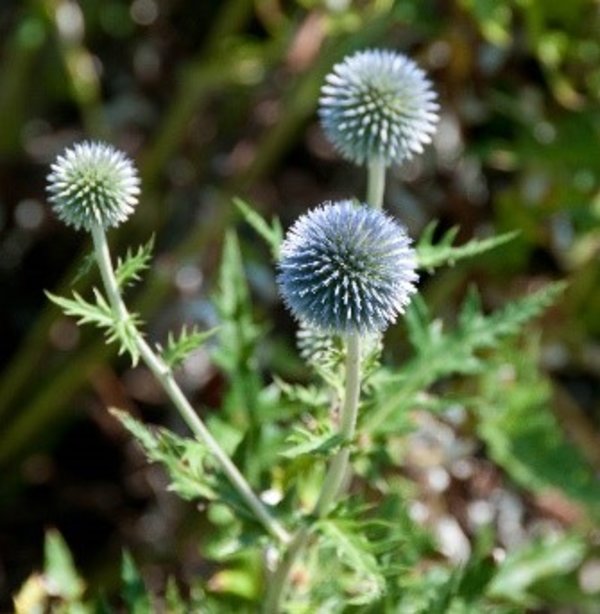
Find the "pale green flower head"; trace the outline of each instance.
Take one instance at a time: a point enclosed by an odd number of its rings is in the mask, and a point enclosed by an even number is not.
[[[374,160],[381,160],[387,166],[400,163],[422,152],[436,130],[439,106],[436,101],[437,96],[425,72],[411,59],[394,51],[382,50],[367,50],[353,54],[334,66],[326,78],[321,93],[319,114],[324,131],[331,142],[344,158],[361,165]]]
[[[61,221],[77,230],[82,228],[88,231],[98,225],[106,229],[117,226],[129,217],[138,201],[140,190],[140,182],[136,168],[130,159],[120,151],[105,143],[84,141],[66,149],[51,166],[51,172],[48,176],[47,192],[54,211]]]

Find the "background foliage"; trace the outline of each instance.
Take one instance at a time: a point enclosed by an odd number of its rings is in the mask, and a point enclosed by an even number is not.
[[[0,610],[35,568],[42,570],[44,529],[59,528],[89,586],[115,592],[123,546],[130,549],[152,591],[176,603],[177,588],[200,576],[210,597],[252,603],[262,579],[247,574],[255,566],[249,554],[223,560],[223,547],[206,534],[206,517],[164,491],[168,479],[158,465],[150,465],[105,407],[128,409],[136,417],[184,431],[145,370],[116,357],[97,331],[78,329],[47,303],[43,288],[64,294],[76,276],[78,292],[88,292],[95,273],[77,276],[89,250],[83,236],[64,229],[50,214],[42,196],[48,163],[66,144],[83,137],[105,138],[134,155],[141,169],[145,198],[131,222],[110,238],[120,253],[145,241],[155,231],[157,261],[146,283],[129,288],[127,297],[150,327],[150,337],[166,345],[166,331],[185,323],[206,331],[219,323],[218,342],[205,344],[179,371],[186,390],[256,485],[261,483],[286,432],[262,426],[303,414],[314,396],[309,372],[293,351],[293,325],[276,298],[270,252],[231,201],[237,195],[286,227],[297,215],[321,200],[364,193],[364,176],[338,159],[324,140],[314,116],[322,76],[348,50],[382,45],[408,53],[429,71],[441,96],[443,121],[428,156],[391,173],[386,203],[419,236],[434,217],[441,221],[429,236],[436,242],[457,225],[456,243],[517,229],[518,238],[489,252],[428,274],[420,285],[428,306],[416,301],[407,322],[388,333],[384,364],[401,364],[415,390],[383,375],[373,389],[397,408],[394,436],[386,414],[361,443],[358,468],[375,501],[381,495],[401,535],[377,534],[380,545],[412,535],[398,568],[421,567],[388,599],[407,608],[467,611],[481,597],[520,608],[562,603],[587,611],[600,584],[597,546],[599,445],[600,299],[600,104],[600,8],[594,0],[317,1],[224,0],[220,2],[8,0],[0,10],[0,306],[3,328],[0,350]],[[507,299],[528,295],[555,278],[570,284],[551,309],[520,337],[511,334]],[[316,562],[324,569],[341,550],[351,560],[364,550],[343,537],[356,532],[354,513],[319,528],[327,543]],[[46,545],[46,574],[58,574],[63,600],[79,600],[84,589],[55,533]],[[309,500],[315,487],[297,449],[281,482],[301,477],[298,496]],[[127,599],[145,599],[132,558],[123,562]],[[385,549],[358,561],[373,592],[382,585],[371,564]],[[213,506],[210,521],[228,526],[227,513]],[[392,488],[384,493],[378,479],[384,469]],[[499,573],[485,572],[500,558],[506,562]],[[321,600],[331,599],[331,586],[321,586]],[[264,231],[276,244],[277,226]],[[272,381],[271,372],[297,386]],[[187,474],[175,486],[185,492]],[[346,591],[352,582],[338,575]]]

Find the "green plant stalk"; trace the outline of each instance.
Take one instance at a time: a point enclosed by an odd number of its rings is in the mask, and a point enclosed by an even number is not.
[[[382,209],[385,189],[385,180],[386,168],[385,161],[380,158],[374,158],[368,162],[367,185],[367,204],[377,209]]]
[[[307,544],[310,534],[310,528],[307,526],[302,526],[297,532],[289,544],[278,566],[269,581],[267,593],[262,609],[264,614],[278,614],[281,600],[287,588],[291,571],[295,561]]]
[[[321,517],[325,516],[334,502],[341,493],[343,484],[349,469],[350,447],[356,431],[361,383],[361,361],[360,336],[356,333],[349,333],[346,338],[346,370],[344,400],[340,418],[339,432],[343,439],[340,449],[332,460],[322,486],[321,491],[314,509],[314,516]],[[310,536],[310,527],[304,526],[299,529],[294,537],[288,545],[279,565],[271,579],[263,610],[267,614],[278,614],[280,602],[286,590],[291,570],[295,561],[306,545]]]
[[[135,343],[142,359],[153,374],[160,383],[182,417],[192,431],[213,455],[234,488],[270,534],[286,545],[291,539],[290,535],[269,512],[253,491],[243,476],[208,430],[194,410],[174,379],[172,371],[152,349],[139,332],[135,330]],[[111,260],[104,229],[96,224],[92,229],[92,235],[96,258],[110,305],[116,317],[123,321],[131,319],[120,293]]]
[[[320,517],[326,515],[330,507],[340,493],[349,468],[350,446],[355,434],[357,421],[360,391],[361,375],[360,336],[356,333],[349,333],[346,338],[346,376],[344,402],[340,417],[340,425],[339,432],[343,439],[343,443],[341,448],[334,457],[324,481],[319,498],[315,507],[315,514]]]

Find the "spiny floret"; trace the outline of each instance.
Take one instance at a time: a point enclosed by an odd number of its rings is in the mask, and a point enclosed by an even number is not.
[[[310,325],[300,320],[296,335],[296,343],[300,356],[310,365],[334,368],[343,364],[345,356],[345,345],[341,336]],[[363,342],[361,346],[361,354],[363,359],[376,358],[381,354],[383,347],[382,334],[378,331],[374,333],[363,335]]]
[[[66,149],[51,166],[51,172],[47,178],[47,191],[55,213],[64,223],[77,229],[83,228],[89,231],[94,226],[99,225],[106,229],[120,224],[129,217],[138,201],[140,181],[135,167],[129,158],[120,151],[105,143],[84,141]]]
[[[439,105],[435,101],[437,97],[425,72],[406,56],[387,50],[367,50],[353,54],[336,65],[327,77],[321,91],[319,116],[326,135],[343,157],[358,164],[363,164],[373,160],[381,160],[388,166],[411,158],[416,153],[422,153],[424,145],[430,143],[437,126]]]
[[[415,289],[414,283],[417,279],[415,253],[404,228],[384,212],[346,200],[333,203],[326,203],[300,217],[290,229],[281,247],[278,277],[280,293],[286,305],[298,320],[326,331],[343,334],[355,332],[363,335],[383,330],[402,313]]]
[[[342,341],[340,337],[313,326],[303,321],[299,321],[299,326],[296,332],[296,344],[301,358],[305,360],[308,364],[313,364],[325,366],[340,362],[340,357],[343,346]]]

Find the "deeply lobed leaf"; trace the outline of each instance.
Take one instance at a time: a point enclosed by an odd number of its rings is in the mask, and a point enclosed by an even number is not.
[[[529,321],[541,314],[564,291],[565,283],[555,281],[487,316],[482,312],[478,297],[473,290],[466,299],[460,313],[457,327],[449,333],[444,332],[442,324],[439,320],[432,320],[424,301],[418,296],[408,309],[406,320],[409,336],[417,355],[405,365],[399,374],[390,372],[377,391],[378,402],[365,423],[367,429],[374,431],[393,427],[393,422],[388,422],[389,418],[412,401],[417,394],[426,389],[441,378],[456,374],[472,374],[480,371],[482,364],[478,352],[495,347],[506,337],[516,334]]]
[[[106,341],[110,343],[119,342],[119,355],[126,353],[130,355],[133,366],[137,365],[140,356],[137,344],[138,333],[137,328],[142,324],[138,314],[130,313],[126,319],[119,318],[113,311],[104,297],[97,288],[93,288],[95,303],[88,302],[80,296],[77,292],[73,291],[73,300],[46,292],[47,297],[62,309],[65,315],[77,318],[77,324],[93,324],[100,328],[105,329]]]
[[[182,364],[189,355],[200,347],[204,342],[210,338],[217,332],[217,328],[202,332],[198,330],[195,326],[189,330],[184,326],[181,331],[178,338],[171,332],[168,334],[167,345],[164,349],[160,348],[162,360],[170,367],[173,368]]]
[[[419,268],[431,271],[445,265],[453,266],[458,261],[474,257],[508,243],[518,236],[518,231],[510,232],[484,239],[473,239],[461,246],[453,246],[459,228],[454,227],[447,231],[445,235],[434,245],[433,236],[438,222],[432,222],[424,230],[416,246]]]
[[[117,259],[117,265],[115,271],[115,275],[118,286],[122,289],[141,279],[141,273],[149,268],[150,263],[154,247],[155,239],[154,234],[148,242],[138,247],[137,251],[130,250],[129,248],[124,258]]]

